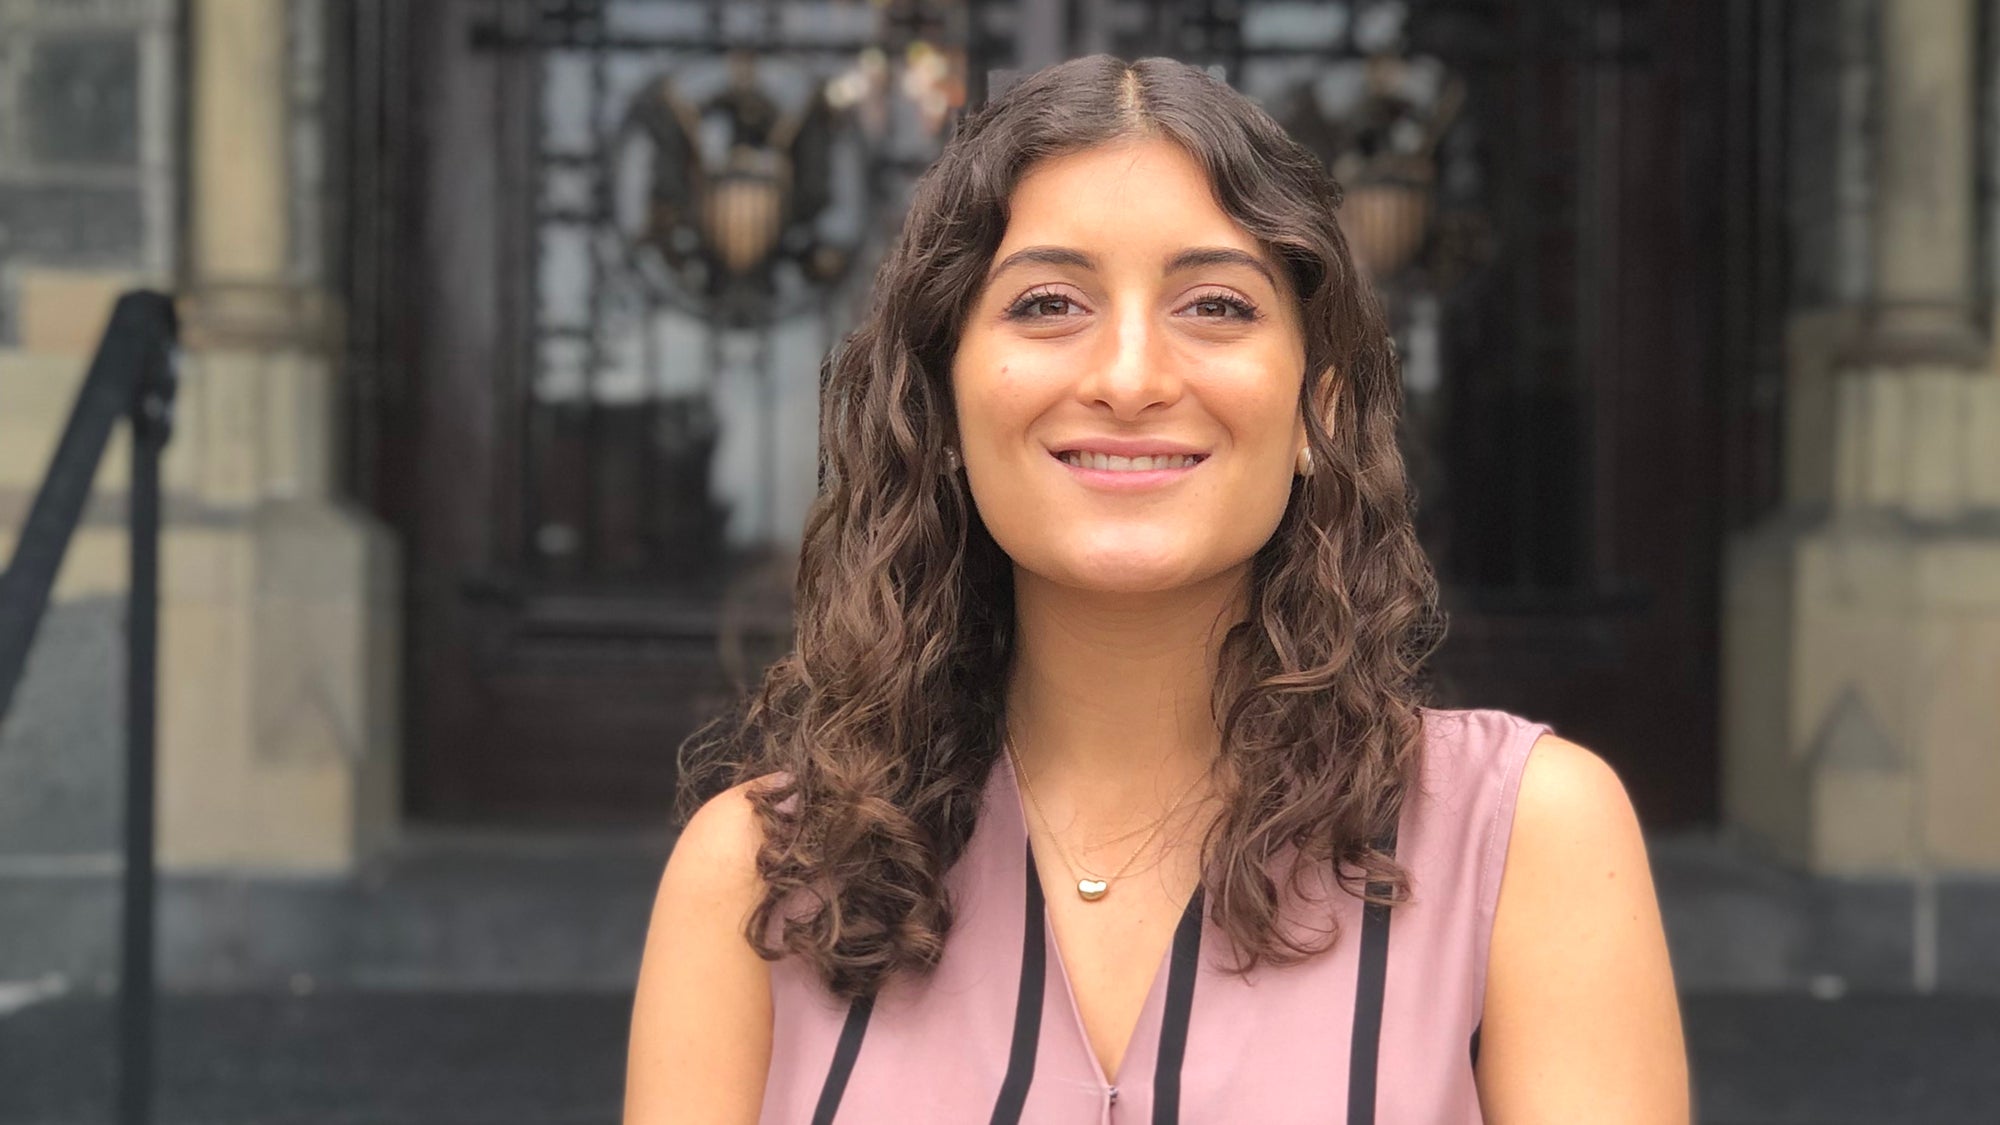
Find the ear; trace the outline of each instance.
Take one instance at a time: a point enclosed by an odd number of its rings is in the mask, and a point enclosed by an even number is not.
[[[1329,367],[1319,376],[1319,385],[1312,387],[1307,396],[1308,404],[1306,409],[1320,409],[1323,413],[1323,427],[1330,433],[1336,416],[1337,400],[1332,389],[1335,376],[1334,370]],[[1295,428],[1295,474],[1301,476],[1310,476],[1312,461],[1304,412],[1303,409]],[[1317,403],[1317,399],[1324,399],[1324,405]]]
[[[1329,366],[1319,376],[1307,399],[1309,407],[1316,405],[1320,408],[1323,428],[1331,434],[1337,417],[1338,401],[1337,372]],[[1298,426],[1299,444],[1303,448],[1306,431],[1303,416]]]

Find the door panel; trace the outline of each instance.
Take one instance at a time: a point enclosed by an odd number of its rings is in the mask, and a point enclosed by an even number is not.
[[[816,482],[817,367],[894,219],[885,209],[934,154],[947,113],[962,101],[968,33],[960,4],[766,6],[654,0],[443,0],[408,7],[419,70],[411,107],[423,123],[415,197],[423,235],[412,420],[401,440],[416,492],[405,525],[411,553],[410,811],[424,819],[607,822],[665,816],[679,740],[728,704],[787,643],[795,541]]]

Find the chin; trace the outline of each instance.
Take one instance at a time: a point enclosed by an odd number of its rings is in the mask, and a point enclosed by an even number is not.
[[[1060,584],[1078,589],[1111,594],[1142,594],[1159,593],[1197,584],[1227,566],[1204,565],[1212,561],[1185,551],[1161,549],[1129,541],[1121,544],[1102,544],[1078,553],[1065,552],[1062,557],[1047,559],[1047,570],[1040,566],[1031,568]]]

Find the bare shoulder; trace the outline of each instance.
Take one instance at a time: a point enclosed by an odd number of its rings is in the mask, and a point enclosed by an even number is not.
[[[1688,1079],[1677,998],[1643,835],[1632,801],[1616,771],[1596,753],[1567,739],[1545,734],[1532,748],[1520,784],[1493,928],[1478,1069],[1482,1108],[1491,1122],[1578,1120],[1683,1123],[1690,1118]]]
[[[772,1010],[769,967],[749,943],[744,927],[763,895],[755,864],[763,829],[749,793],[769,779],[757,779],[728,789],[704,803],[684,826],[662,875],[645,941],[628,1042],[625,1125],[756,1122],[770,1056]]]
[[[690,891],[752,893],[757,890],[756,857],[764,839],[760,818],[751,800],[751,791],[770,784],[774,774],[740,783],[708,799],[692,815],[675,842],[664,879],[670,884]]]
[[[1602,842],[1643,846],[1636,813],[1621,778],[1600,755],[1576,743],[1553,734],[1544,734],[1532,747],[1521,781],[1515,817],[1513,842],[1534,845],[1543,834],[1594,835]]]

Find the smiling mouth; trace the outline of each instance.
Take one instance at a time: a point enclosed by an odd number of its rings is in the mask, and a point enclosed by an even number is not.
[[[1128,457],[1080,450],[1069,450],[1057,454],[1059,459],[1071,467],[1114,472],[1139,472],[1190,468],[1205,459],[1205,455],[1167,454]]]

